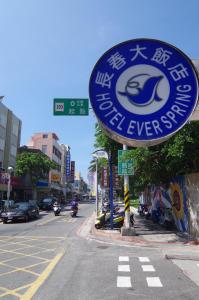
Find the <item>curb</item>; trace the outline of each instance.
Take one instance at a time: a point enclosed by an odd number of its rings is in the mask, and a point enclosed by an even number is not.
[[[104,231],[106,230],[96,229],[93,225],[91,229],[91,234],[95,236],[109,238],[109,239],[119,241],[130,242],[134,244],[137,244],[145,246],[147,245],[151,245],[151,243],[143,239],[136,236],[121,236],[121,234],[118,230],[116,231],[110,232],[110,230]]]
[[[175,254],[171,255],[167,254],[166,253],[165,258],[169,260],[169,259],[174,260],[188,260],[199,261],[199,256],[196,256],[192,255],[194,256],[179,254]]]

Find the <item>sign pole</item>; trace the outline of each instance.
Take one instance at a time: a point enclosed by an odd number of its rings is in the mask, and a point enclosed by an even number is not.
[[[96,156],[96,217],[98,217],[98,205],[99,207],[98,202],[98,160]]]
[[[110,151],[108,156],[109,166],[109,194],[110,210],[110,221],[111,229],[113,229],[113,184],[112,167],[112,158],[111,151]]]
[[[130,228],[130,206],[129,189],[129,177],[128,175],[124,175],[124,195],[125,211],[125,220],[124,225],[125,223],[125,228]],[[123,150],[127,150],[128,149],[127,145],[123,145]]]

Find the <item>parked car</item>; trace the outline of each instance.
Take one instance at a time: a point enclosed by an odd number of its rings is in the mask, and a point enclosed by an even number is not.
[[[58,200],[54,197],[47,197],[49,198],[45,198],[40,202],[39,207],[40,209],[45,210],[52,210],[54,202]]]
[[[4,207],[3,211],[1,214],[1,218],[3,222],[3,223],[7,223],[8,221],[12,221],[23,220],[26,222],[33,218],[38,218],[39,216],[39,210],[38,206],[28,202],[18,202],[13,205],[8,207]]]

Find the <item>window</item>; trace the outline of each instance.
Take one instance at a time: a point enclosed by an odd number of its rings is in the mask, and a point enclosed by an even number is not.
[[[17,123],[13,123],[13,126],[12,131],[15,136],[18,136],[18,124]]]
[[[43,134],[43,138],[48,138],[48,134]]]
[[[47,152],[47,145],[42,145],[42,151],[45,155]]]
[[[12,156],[16,156],[17,151],[17,147],[13,145],[12,144],[10,151],[10,152]]]
[[[61,153],[54,145],[53,148],[53,152],[61,161]]]
[[[6,128],[7,120],[7,116],[5,114],[1,113],[0,116],[0,125],[1,125],[5,128]]]
[[[1,137],[0,140],[0,150],[4,150],[5,143],[5,139],[4,141]]]

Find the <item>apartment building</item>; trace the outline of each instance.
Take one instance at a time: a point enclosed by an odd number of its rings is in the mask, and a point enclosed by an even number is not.
[[[16,159],[17,149],[20,145],[21,131],[21,124],[22,126],[21,120],[14,115],[12,111],[7,108],[1,101],[0,104],[0,168],[7,170],[9,166],[15,167],[16,163]]]
[[[61,184],[61,176],[62,156],[62,149],[58,142],[59,138],[58,137],[55,133],[50,132],[46,133],[42,132],[43,133],[37,133],[33,135],[31,139],[28,143],[27,146],[30,148],[38,149],[42,151],[45,154],[53,161],[58,164],[56,165],[58,166],[56,170],[52,170],[49,175],[49,183],[56,186],[57,184]]]

